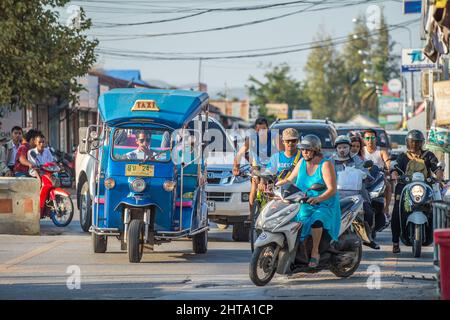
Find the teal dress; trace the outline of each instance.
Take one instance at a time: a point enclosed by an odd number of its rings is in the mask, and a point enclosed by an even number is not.
[[[298,222],[302,222],[303,226],[302,225],[301,239],[303,240],[311,234],[311,227],[313,223],[319,220],[323,223],[323,228],[328,231],[329,234],[333,240],[338,240],[341,221],[341,214],[339,198],[337,192],[335,195],[328,199],[315,205],[311,205],[306,203],[301,205],[301,207],[295,219]],[[295,185],[304,192],[315,183],[325,184],[322,173],[322,169],[324,162],[328,160],[323,158],[313,176],[308,175],[306,161],[301,161],[301,162]],[[310,190],[308,193],[308,197],[317,197],[324,193],[327,190],[319,191]]]

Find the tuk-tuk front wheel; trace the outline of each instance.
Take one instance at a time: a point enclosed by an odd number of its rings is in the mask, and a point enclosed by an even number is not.
[[[208,230],[205,231],[200,233],[193,236],[192,241],[193,245],[193,249],[194,253],[199,254],[203,254],[207,252],[208,236]]]
[[[94,233],[92,233],[92,241],[94,253],[105,253],[107,249],[107,237],[105,236],[101,236]]]
[[[128,247],[127,247],[129,259],[129,262],[134,263],[138,263],[142,260],[144,245],[144,221],[135,219],[130,222],[127,243]]]

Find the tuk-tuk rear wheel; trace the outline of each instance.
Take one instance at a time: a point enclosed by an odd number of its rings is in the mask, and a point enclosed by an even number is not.
[[[194,235],[192,239],[194,253],[199,254],[203,254],[207,252],[208,236],[208,230],[204,231],[204,232]]]
[[[141,220],[135,219],[131,221],[129,226],[128,239],[127,238],[129,262],[134,263],[138,263],[142,260],[144,245],[144,222]]]

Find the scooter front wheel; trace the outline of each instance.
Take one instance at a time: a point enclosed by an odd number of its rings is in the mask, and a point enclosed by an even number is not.
[[[73,203],[70,196],[61,195],[57,194],[54,200],[54,207],[51,213],[51,218],[54,224],[59,227],[65,227],[70,224],[74,214],[74,208]]]
[[[274,242],[261,247],[257,247],[253,253],[250,263],[249,272],[250,278],[255,285],[259,286],[263,286],[270,282],[274,275],[277,268],[277,258],[275,255],[275,253],[277,246]]]
[[[412,248],[412,252],[414,257],[417,258],[421,256],[422,238],[422,225],[419,225],[411,223],[411,235],[413,235]]]

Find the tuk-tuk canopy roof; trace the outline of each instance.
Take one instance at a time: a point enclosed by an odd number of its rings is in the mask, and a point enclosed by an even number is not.
[[[102,121],[110,125],[116,125],[125,122],[141,122],[150,121],[170,126],[175,129],[180,128],[186,123],[193,119],[201,110],[202,105],[208,100],[208,94],[203,92],[190,91],[186,90],[170,90],[139,88],[125,88],[123,89],[113,89],[101,95],[99,101],[99,110]],[[151,110],[144,110],[141,108],[148,108],[149,102],[155,107]],[[144,106],[142,102],[146,103]]]

